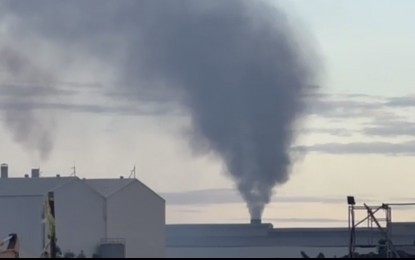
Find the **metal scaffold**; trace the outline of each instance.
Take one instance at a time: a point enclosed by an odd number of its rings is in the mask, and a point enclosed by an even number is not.
[[[356,248],[372,248],[382,246],[386,253],[386,258],[400,258],[399,252],[397,251],[392,239],[392,206],[415,206],[415,203],[383,203],[378,206],[370,206],[364,203],[363,206],[357,206],[353,196],[347,196],[348,208],[348,225],[350,237],[349,238],[349,257],[352,258],[356,255],[355,253]],[[369,232],[371,235],[366,243],[362,243],[362,240],[357,243],[356,236],[357,227],[362,227],[366,224],[365,230]],[[381,236],[382,245],[375,244],[373,240],[373,234],[376,230]],[[356,212],[360,212],[359,211],[364,213],[364,217],[360,220],[356,220]]]

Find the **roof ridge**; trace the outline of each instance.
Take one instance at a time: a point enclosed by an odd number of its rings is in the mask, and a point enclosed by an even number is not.
[[[89,187],[97,192],[103,196],[103,197],[108,198],[114,194],[121,190],[126,186],[133,182],[133,180],[131,179],[115,179],[105,178],[101,178],[99,179],[85,179],[85,184],[89,186]],[[97,184],[102,183],[108,183],[108,184],[112,183],[116,183],[120,186],[113,185],[110,187],[114,189],[113,190],[109,189],[109,192],[107,192],[98,185],[98,186],[93,183]],[[108,187],[103,187],[106,188],[110,188]]]
[[[112,179],[108,178],[106,179],[87,179],[85,180],[87,184],[88,185],[99,193],[106,198],[108,198],[119,192],[128,186],[133,183],[137,183],[143,187],[148,191],[160,199],[164,201],[166,200],[158,194],[153,190],[139,180],[135,178],[121,179]],[[106,193],[103,189],[99,189],[103,187],[94,186],[93,183],[104,182],[106,182],[105,181],[121,183],[116,189]]]

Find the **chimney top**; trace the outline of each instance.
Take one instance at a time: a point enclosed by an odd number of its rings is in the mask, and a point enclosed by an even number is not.
[[[251,224],[256,225],[261,224],[262,223],[261,219],[251,219]]]
[[[38,168],[36,169],[32,169],[31,172],[31,177],[34,178],[39,178],[40,176],[40,169]]]
[[[8,165],[4,163],[2,164],[1,165],[1,178],[8,178]]]

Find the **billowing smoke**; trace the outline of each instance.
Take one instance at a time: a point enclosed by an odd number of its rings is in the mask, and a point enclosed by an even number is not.
[[[43,38],[62,46],[63,51],[70,49],[85,53],[85,57],[93,57],[118,68],[119,77],[125,91],[141,100],[144,93],[171,99],[187,111],[191,117],[192,129],[189,139],[192,145],[202,151],[212,151],[222,158],[230,175],[247,204],[252,218],[260,218],[265,206],[270,200],[274,186],[288,181],[292,161],[288,150],[293,141],[295,126],[305,107],[304,94],[309,91],[314,79],[314,63],[310,65],[304,42],[299,42],[293,33],[284,14],[268,4],[254,0],[200,1],[165,1],[153,0],[131,1],[81,1],[71,0],[64,3],[56,1],[8,1],[8,8],[23,20],[25,25],[35,31],[28,34]]]
[[[54,115],[49,111],[40,111],[35,109],[36,104],[46,101],[48,97],[55,94],[56,89],[50,86],[52,82],[52,78],[24,55],[13,48],[3,46],[0,50],[0,108],[4,113],[4,124],[11,132],[15,141],[22,143],[27,147],[39,151],[40,157],[44,159],[48,157],[51,152],[54,134]]]

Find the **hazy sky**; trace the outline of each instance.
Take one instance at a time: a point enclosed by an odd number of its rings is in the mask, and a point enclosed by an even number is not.
[[[291,179],[284,185],[276,188],[272,203],[265,209],[264,218],[278,226],[343,226],[347,224],[347,211],[345,197],[350,194],[355,195],[358,202],[380,203],[394,201],[407,202],[414,198],[415,140],[413,136],[415,121],[413,114],[415,99],[413,88],[415,84],[415,30],[414,1],[387,1],[275,0],[275,4],[284,11],[293,27],[317,49],[322,65],[320,98],[308,111],[306,122],[293,150],[306,150],[306,154],[295,163]],[[20,177],[35,167],[41,167],[42,176],[69,175],[75,162],[78,176],[92,178],[128,176],[135,163],[137,171],[137,177],[167,200],[167,223],[248,222],[249,215],[245,205],[234,190],[234,183],[223,174],[222,161],[215,155],[194,155],[184,137],[189,126],[189,119],[179,111],[168,113],[146,112],[150,108],[139,105],[132,107],[123,99],[113,100],[102,94],[102,89],[116,84],[111,75],[112,68],[88,59],[82,59],[82,54],[71,49],[61,54],[60,61],[65,60],[65,64],[56,64],[53,47],[43,42],[27,42],[4,38],[13,33],[13,28],[9,28],[7,14],[2,14],[0,29],[1,46],[13,46],[36,61],[43,69],[53,68],[60,71],[61,92],[70,96],[71,103],[66,101],[65,94],[49,99],[48,107],[43,107],[39,111],[51,116],[43,118],[53,130],[54,147],[48,159],[44,161],[36,150],[36,141],[31,150],[15,141],[17,137],[3,125],[12,123],[6,116],[0,117],[0,161],[9,164],[11,177]],[[19,93],[10,91],[10,87],[3,85],[0,89],[0,111],[9,105],[4,97],[17,94],[23,99],[31,92],[22,88]],[[415,208],[394,213],[393,217],[404,220],[414,217]],[[61,121],[58,125],[52,121],[57,116]]]

